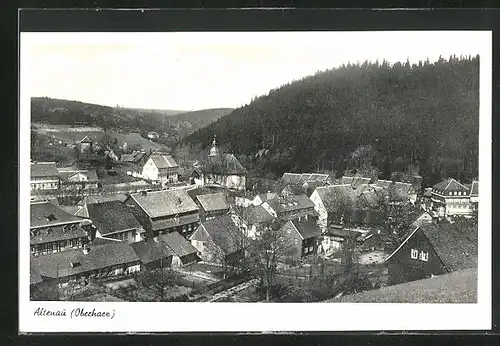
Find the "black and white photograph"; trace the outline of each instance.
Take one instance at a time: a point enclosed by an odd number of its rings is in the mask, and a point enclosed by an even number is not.
[[[491,301],[491,32],[471,31],[303,31],[299,32],[61,32],[20,33],[21,148],[20,177],[20,303],[27,316],[19,321],[35,331],[184,331],[189,330],[289,330],[301,328],[301,320],[322,321],[304,327],[309,330],[413,329],[404,324],[412,320],[417,328],[479,328],[489,322]],[[67,316],[63,323],[40,323],[41,316]]]

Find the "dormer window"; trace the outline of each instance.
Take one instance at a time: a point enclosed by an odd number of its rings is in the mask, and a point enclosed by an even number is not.
[[[46,233],[49,235],[53,233],[53,231],[51,227],[49,227],[46,229]]]

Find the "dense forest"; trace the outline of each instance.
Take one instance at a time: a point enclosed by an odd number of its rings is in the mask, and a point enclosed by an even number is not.
[[[169,110],[153,110],[103,106],[94,104],[43,97],[33,97],[31,101],[32,122],[45,123],[56,125],[84,125],[97,126],[106,130],[110,129],[125,132],[142,132],[145,137],[150,130],[163,134],[167,134],[171,138],[186,135],[200,128],[229,113],[233,109],[210,109],[188,112]]]
[[[437,62],[421,61],[417,64],[404,63],[368,62],[346,65],[319,73],[277,88],[245,105],[183,139],[181,145],[193,148],[204,148],[211,144],[214,134],[225,148],[248,160],[247,164],[264,176],[278,176],[287,171],[303,172],[314,171],[332,172],[338,176],[346,172],[376,175],[380,178],[389,178],[392,172],[405,172],[422,175],[425,184],[432,184],[446,176],[452,176],[466,182],[478,176],[479,95],[479,56],[458,57],[450,55],[449,59],[440,58]]]

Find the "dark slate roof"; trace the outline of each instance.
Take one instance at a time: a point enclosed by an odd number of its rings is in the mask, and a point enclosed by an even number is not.
[[[470,196],[473,197],[478,197],[478,186],[479,182],[477,181],[473,181],[471,187],[470,192]]]
[[[55,177],[58,177],[60,174],[57,168],[55,163],[31,163],[31,178]]]
[[[349,184],[345,184],[343,185],[333,185],[322,187],[318,187],[316,190],[327,211],[336,211],[340,203],[345,203],[354,206],[357,200],[355,192]]]
[[[468,188],[454,179],[453,178],[449,178],[444,180],[439,183],[435,184],[433,187],[434,190],[441,191],[468,191]]]
[[[140,228],[141,226],[137,219],[134,216],[129,208],[124,204],[118,201],[107,202],[87,205],[89,217],[100,232],[103,236],[120,231]]]
[[[158,169],[173,168],[178,167],[178,165],[171,155],[162,155],[154,154],[149,157],[151,158]]]
[[[170,232],[172,233],[165,234],[158,237],[158,240],[166,243],[170,250],[178,256],[181,257],[192,254],[193,253],[197,253],[197,249],[193,245],[177,232]]]
[[[31,257],[31,268],[39,272],[41,276],[53,278],[70,276],[89,272],[93,270],[106,268],[117,265],[121,265],[138,262],[139,258],[134,251],[128,242],[115,242],[105,245],[92,247],[87,255],[81,250],[70,250],[41,256]],[[72,263],[80,264],[72,267]]]
[[[299,221],[298,219],[290,221],[297,230],[303,239],[306,239],[311,238],[317,236],[321,234],[321,231],[318,225],[314,221],[310,220],[301,220]]]
[[[447,223],[443,223],[438,226],[431,224],[424,225],[420,227],[421,229],[448,270],[452,271],[477,267],[478,243],[478,239],[477,226],[473,226],[467,223],[461,222],[457,222],[453,224]]]
[[[426,279],[414,281],[349,295],[338,298],[328,300],[325,302],[377,303],[477,303],[477,269],[467,269],[446,274]]]
[[[147,153],[141,152],[134,152],[130,154],[123,154],[121,157],[121,161],[125,162],[136,163],[137,163],[143,159],[146,154]]]
[[[81,222],[85,219],[70,214],[64,211],[57,207],[53,204],[48,202],[43,202],[39,203],[30,203],[30,228],[41,227],[45,227],[62,224]]]
[[[270,205],[273,210],[275,210],[278,215],[282,213],[291,211],[295,211],[314,208],[314,203],[304,194],[300,195],[296,195],[285,197],[279,197],[269,200],[266,202]]]
[[[220,217],[202,222],[200,227],[208,233],[214,244],[218,246],[227,255],[236,252],[240,247],[238,242],[242,240],[239,233],[239,230],[229,216],[225,215]],[[201,238],[197,239],[198,236],[202,236],[201,234],[197,235],[194,234],[190,239],[203,241]]]
[[[144,211],[152,218],[173,215],[190,212],[198,211],[199,209],[195,202],[190,197],[185,190],[179,190],[165,190],[143,193],[132,194],[131,196]]]
[[[242,217],[244,221],[250,224],[257,224],[270,222],[274,219],[272,215],[264,209],[261,205],[257,206],[252,205],[248,207],[243,209],[241,213],[242,213],[241,217]]]
[[[363,193],[360,195],[359,200],[362,206],[368,208],[374,208],[378,207],[380,203],[380,199],[378,194],[374,191],[367,191]]]
[[[161,241],[156,241],[152,239],[148,239],[150,240],[137,242],[130,244],[140,259],[142,263],[146,264],[164,259],[172,256],[172,252],[165,242]]]
[[[327,174],[311,173],[284,173],[284,174],[281,179],[281,181],[286,183],[289,184],[302,184],[308,182],[323,182],[323,183],[327,181],[329,177]]]
[[[238,175],[245,174],[246,170],[241,164],[236,157],[232,154],[223,154],[212,157],[209,157],[204,167],[204,171],[208,173],[223,175],[223,174],[234,175]]]
[[[328,227],[326,231],[326,234],[330,236],[334,236],[344,238],[346,238],[350,236],[354,239],[356,239],[361,236],[361,233],[357,231],[345,229],[336,225],[331,225],[333,226]]]
[[[204,210],[208,212],[209,211],[228,210],[229,206],[226,201],[225,197],[223,193],[213,193],[215,194],[197,195],[196,197],[199,202]]]
[[[31,245],[46,243],[50,242],[68,240],[78,238],[83,238],[87,237],[87,234],[80,224],[71,224],[45,227],[41,228],[31,229],[30,240]]]

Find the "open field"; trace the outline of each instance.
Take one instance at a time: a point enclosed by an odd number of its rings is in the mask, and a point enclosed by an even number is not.
[[[133,146],[137,145],[146,151],[152,150],[155,151],[165,151],[169,148],[163,145],[144,138],[138,133],[119,133],[115,131],[109,131],[105,132],[100,128],[95,127],[91,128],[87,127],[78,128],[74,128],[68,125],[50,125],[33,123],[32,125],[37,133],[53,136],[68,144],[72,144],[87,136],[94,141],[100,141],[105,135],[109,135],[112,138],[116,138],[119,144],[121,145],[126,142],[128,146]]]

